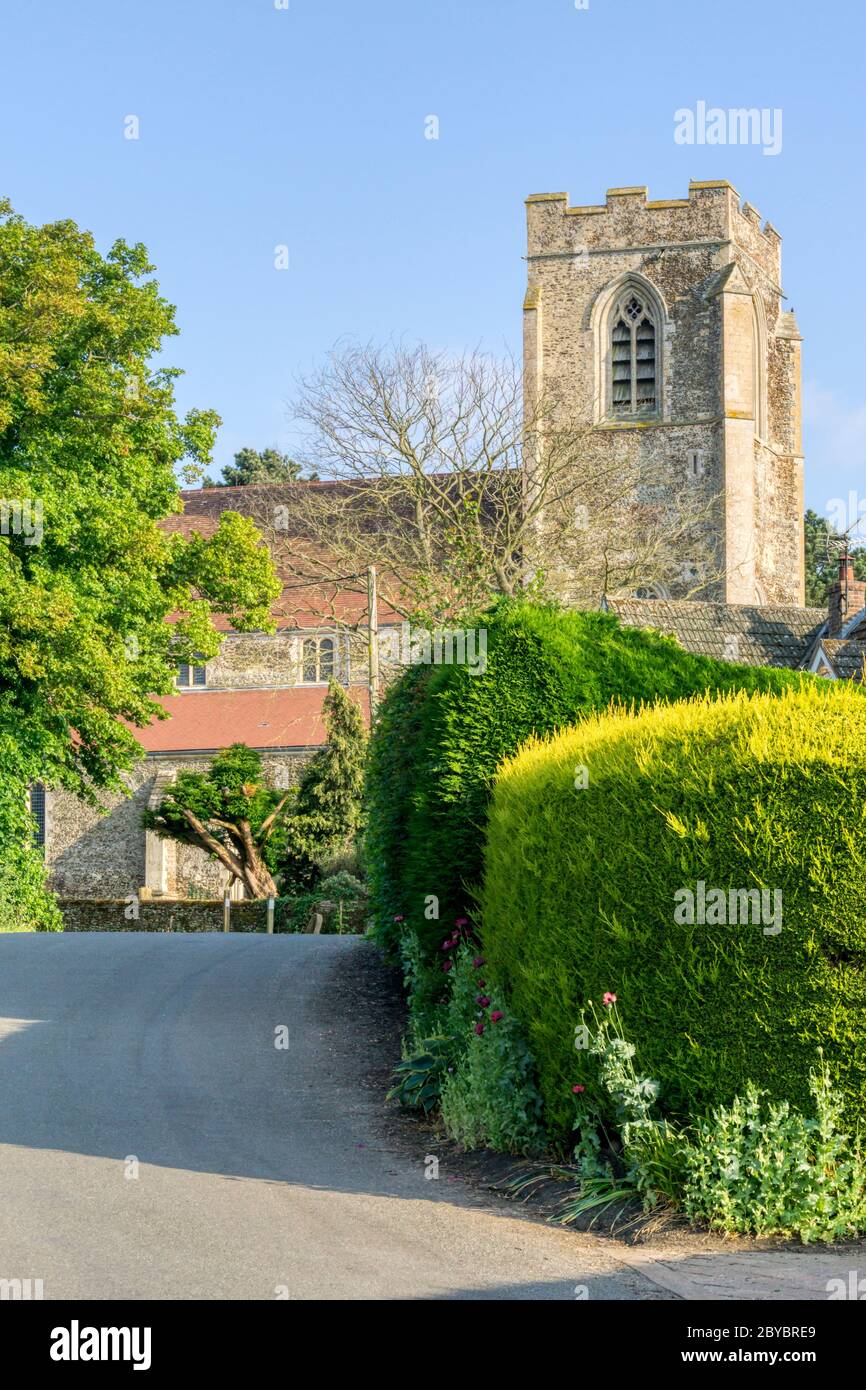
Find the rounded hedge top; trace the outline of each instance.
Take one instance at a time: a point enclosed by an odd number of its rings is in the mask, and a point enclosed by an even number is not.
[[[383,941],[393,947],[404,922],[419,933],[425,951],[434,956],[441,940],[442,925],[472,914],[475,889],[480,880],[487,808],[497,766],[534,732],[551,732],[611,703],[672,700],[709,690],[754,689],[781,690],[816,678],[785,670],[743,666],[685,652],[673,639],[651,631],[624,627],[610,613],[569,610],[526,602],[504,602],[475,621],[487,634],[487,670],[477,675],[466,665],[412,666],[387,693],[373,737],[367,789],[367,859],[373,909]],[[439,920],[424,916],[430,897],[438,904]]]
[[[741,694],[597,716],[547,741],[532,740],[499,771],[489,821],[483,908],[483,942],[492,975],[507,989],[538,1063],[549,1120],[562,1135],[571,1127],[573,1083],[592,1085],[592,1073],[574,1043],[582,1006],[613,990],[642,1072],[658,1077],[668,1112],[682,1117],[733,1098],[749,1078],[798,1106],[807,1103],[807,1077],[820,1046],[844,1090],[849,1116],[863,1115],[866,1105],[866,706],[858,687],[816,684],[776,695]]]

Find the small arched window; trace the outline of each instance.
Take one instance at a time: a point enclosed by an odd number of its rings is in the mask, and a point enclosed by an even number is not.
[[[302,649],[302,679],[304,683],[325,683],[337,675],[337,640],[331,637],[304,638]]]
[[[629,287],[616,304],[611,319],[610,353],[611,369],[611,412],[614,417],[627,417],[656,413],[658,406],[658,371],[657,332],[654,314],[648,299],[633,287]]]

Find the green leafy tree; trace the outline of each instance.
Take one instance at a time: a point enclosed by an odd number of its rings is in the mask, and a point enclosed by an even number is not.
[[[837,576],[839,556],[843,553],[844,538],[830,523],[828,519],[809,509],[804,516],[805,546],[805,601],[807,606],[826,607],[829,588]],[[854,546],[851,551],[855,576],[858,580],[866,580],[866,547]]]
[[[323,714],[327,732],[327,742],[308,763],[300,780],[291,816],[285,825],[286,835],[280,849],[280,870],[287,884],[298,887],[311,886],[320,876],[319,865],[323,860],[352,846],[361,824],[364,775],[368,737],[360,709],[338,682],[331,681],[323,705]]]
[[[276,886],[265,859],[268,844],[294,796],[293,790],[281,794],[264,779],[260,754],[240,742],[218,754],[206,772],[181,771],[157,808],[143,812],[142,825],[158,834],[203,849],[226,869],[231,881],[240,880],[253,899],[276,894]]]
[[[28,809],[26,791],[27,775],[19,752],[13,737],[0,734],[0,864],[0,932],[62,929],[62,919],[54,897],[45,890],[43,857],[35,842],[36,824]]]
[[[226,465],[219,480],[204,478],[203,485],[209,487],[228,487],[258,485],[269,485],[299,481],[302,467],[287,454],[274,448],[268,448],[260,452],[252,448],[246,447],[235,453],[233,464]],[[316,480],[317,474],[311,474],[308,480]]]
[[[173,398],[177,370],[152,363],[167,337],[177,333],[173,308],[161,295],[144,247],[117,241],[105,256],[72,221],[32,226],[0,201],[0,735],[14,736],[23,775],[66,786],[92,801],[99,788],[121,786],[120,775],[141,756],[133,729],[163,714],[153,695],[171,693],[176,662],[213,657],[221,641],[212,617],[221,613],[238,629],[270,629],[269,609],[280,588],[267,550],[251,520],[229,512],[209,539],[166,533],[159,522],[181,508],[176,468],[191,482],[207,464],[219,419],[213,411],[194,410],[179,419]]]

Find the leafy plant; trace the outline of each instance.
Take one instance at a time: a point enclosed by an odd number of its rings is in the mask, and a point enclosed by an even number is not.
[[[852,1136],[843,1129],[843,1101],[832,1085],[829,1069],[822,1057],[820,1066],[809,1073],[809,1088],[815,1114],[804,1115],[785,1102],[773,1103],[752,1083],[728,1107],[720,1106],[694,1127],[686,1151],[686,1178],[682,1205],[687,1215],[726,1232],[797,1235],[804,1243],[815,1240],[832,1241],[860,1235],[866,1230],[866,1165],[859,1135]]]
[[[440,1100],[443,1084],[449,1068],[453,1066],[458,1043],[453,1035],[439,1035],[424,1040],[419,1049],[404,1059],[394,1067],[395,1085],[388,1091],[386,1099],[397,1100],[406,1108],[420,1108],[427,1113],[436,1107]]]
[[[675,1200],[681,1188],[683,1171],[682,1138],[674,1127],[654,1114],[659,1092],[658,1082],[638,1073],[635,1064],[636,1048],[625,1038],[617,1009],[617,996],[605,991],[601,1016],[589,1000],[592,1028],[587,1024],[585,1011],[575,1032],[577,1049],[593,1060],[594,1084],[591,1092],[581,1083],[571,1086],[577,1107],[573,1163],[578,1176],[578,1195],[567,1199],[557,1219],[567,1225],[594,1208],[606,1209],[609,1205],[630,1198],[640,1199],[645,1210],[656,1206],[660,1200]]]
[[[45,867],[42,855],[34,841],[36,823],[28,809],[27,794],[27,780],[23,761],[14,739],[0,733],[0,766],[4,772],[0,780],[0,932],[47,930],[63,930],[63,922],[55,899],[45,886]]]
[[[199,847],[221,863],[233,880],[241,879],[253,899],[276,895],[276,886],[265,861],[267,844],[282,819],[287,817],[292,791],[282,794],[268,785],[263,775],[261,754],[240,742],[219,753],[205,772],[181,771],[167,789],[158,807],[142,812],[142,824],[159,835]]]
[[[544,1151],[546,1137],[542,1116],[543,1108],[532,1059],[516,1020],[493,1010],[498,1016],[495,1022],[486,1022],[481,1033],[472,1030],[455,1069],[445,1078],[441,1098],[442,1121],[448,1134],[466,1148],[487,1147],[497,1151],[533,1155]]]

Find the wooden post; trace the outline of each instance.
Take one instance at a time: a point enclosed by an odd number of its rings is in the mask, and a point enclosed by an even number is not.
[[[274,930],[274,916],[275,900],[273,896],[269,896],[267,900],[267,921],[266,930],[268,934],[273,934]]]
[[[369,678],[369,696],[371,725],[376,716],[379,700],[379,656],[378,633],[378,600],[376,567],[371,565],[368,569],[368,656]]]
[[[224,906],[224,923],[223,928],[224,932],[230,932],[231,904],[230,894],[227,890],[224,895],[223,908]]]

